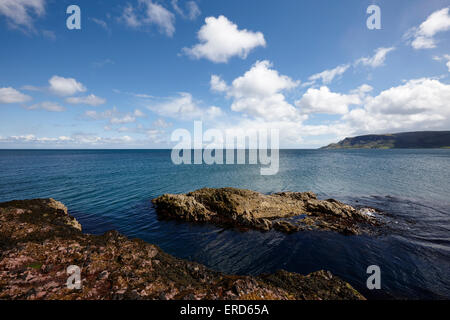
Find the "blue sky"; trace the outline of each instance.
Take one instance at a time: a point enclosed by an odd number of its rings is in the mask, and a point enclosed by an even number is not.
[[[177,127],[193,131],[193,120],[203,120],[203,127],[224,130],[263,128],[280,129],[280,146],[290,148],[315,148],[352,135],[417,130],[450,130],[450,2],[440,0],[356,1],[243,0],[159,1],[155,0],[103,1],[0,0],[0,148],[165,148],[173,146],[169,136]],[[67,6],[77,4],[81,10],[81,30],[69,30],[66,26]],[[366,25],[368,5],[377,4],[381,10],[381,30],[369,30]]]

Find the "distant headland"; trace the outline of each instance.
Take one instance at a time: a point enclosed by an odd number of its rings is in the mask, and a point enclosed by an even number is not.
[[[389,134],[375,134],[352,137],[345,138],[337,143],[333,143],[323,147],[320,149],[383,149],[406,148],[450,148],[450,131],[423,131],[419,132],[408,132]]]

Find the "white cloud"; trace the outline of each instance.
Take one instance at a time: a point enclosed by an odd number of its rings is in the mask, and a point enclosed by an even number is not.
[[[73,135],[70,137],[66,136],[52,137],[36,137],[35,135],[31,134],[16,136],[12,136],[0,138],[0,143],[7,143],[26,144],[33,145],[31,144],[44,145],[53,145],[57,146],[64,145],[98,145],[121,144],[127,143],[134,142],[133,138],[129,136],[107,137],[102,137],[92,134],[79,133]]]
[[[23,27],[31,31],[33,27],[33,17],[34,15],[39,17],[45,15],[45,0],[2,0],[0,3],[0,15],[4,15],[6,17],[9,24],[12,27],[18,28]]]
[[[210,106],[206,111],[206,113],[207,117],[212,118],[216,118],[222,115],[223,115],[222,109],[216,106]]]
[[[94,120],[98,120],[103,118],[101,113],[100,115],[97,111],[91,110],[85,112],[85,116],[89,118]]]
[[[168,98],[167,101],[153,105],[148,106],[148,109],[152,111],[161,116],[184,120],[201,119],[212,119],[222,114],[220,108],[213,106],[205,109],[199,106],[197,101],[195,101],[190,93],[182,92],[177,96]]]
[[[287,76],[279,74],[277,70],[272,69],[272,65],[268,60],[263,61],[258,61],[242,76],[235,79],[229,87],[219,78],[212,78],[211,85],[218,91],[222,91],[226,92],[227,97],[233,99],[231,110],[238,112],[242,112],[246,115],[271,121],[283,119],[295,119],[299,121],[302,117],[294,106],[287,102],[282,92],[297,87],[300,81],[295,81]]]
[[[138,98],[150,99],[155,97],[147,94],[132,93],[132,95]]]
[[[240,129],[277,128],[280,132],[280,141],[284,147],[297,146],[319,146],[329,144],[331,135],[333,141],[349,136],[371,133],[385,133],[421,130],[447,130],[450,126],[450,109],[447,104],[450,99],[450,85],[443,83],[436,79],[424,78],[406,81],[404,84],[382,91],[376,96],[367,96],[373,89],[367,85],[362,85],[348,94],[330,92],[327,88],[322,90],[310,89],[309,93],[313,92],[317,95],[316,100],[303,100],[304,103],[308,102],[317,108],[313,112],[322,112],[342,114],[339,120],[331,120],[321,124],[311,124],[293,119],[272,120],[259,118],[253,119],[243,118],[237,123],[229,123],[226,129],[236,130]],[[349,101],[361,106],[349,111],[348,106]]]
[[[49,86],[50,91],[58,95],[64,96],[73,95],[80,92],[84,92],[87,90],[86,89],[83,84],[77,81],[73,78],[66,78],[54,75],[49,81],[50,87]]]
[[[341,65],[336,67],[336,68],[328,70],[315,74],[309,77],[310,83],[311,84],[315,83],[317,80],[321,80],[323,84],[328,84],[332,82],[334,78],[341,75],[347,71],[350,66],[349,64],[344,64],[346,65]]]
[[[31,141],[36,140],[36,139],[35,135],[29,134],[26,135],[14,136],[13,136],[2,138],[2,142],[3,141],[20,140],[23,141]]]
[[[196,44],[191,48],[183,48],[184,52],[196,59],[205,58],[216,63],[226,63],[231,57],[236,56],[245,59],[251,50],[259,46],[266,47],[266,42],[262,33],[249,31],[245,29],[239,30],[237,25],[230,21],[222,15],[217,18],[213,17],[207,17],[204,24],[199,31],[197,35],[200,43]]]
[[[153,126],[159,128],[167,128],[172,126],[172,123],[169,123],[167,122],[163,119],[160,118],[158,119],[157,120],[153,122]]]
[[[85,112],[85,117],[95,120],[109,120],[109,123],[114,125],[121,124],[125,124],[132,123],[136,122],[136,118],[145,117],[145,114],[140,110],[136,108],[133,112],[123,113],[118,111],[116,107],[113,107],[112,109],[101,112],[98,112],[94,110],[90,110]]]
[[[269,121],[262,119],[251,119],[241,118],[240,120],[233,123],[224,124],[220,129],[226,132],[231,132],[233,133],[240,132],[244,134],[261,130],[269,133],[270,130],[278,130],[279,136],[280,147],[298,147],[305,144],[304,136],[305,137],[326,135],[333,134],[338,134],[342,129],[336,126],[318,125],[304,125],[301,121],[289,120],[279,120]],[[329,142],[326,140],[318,144],[323,146]]]
[[[323,86],[319,89],[312,88],[308,89],[301,99],[295,102],[296,106],[301,107],[301,112],[306,113],[340,114],[347,114],[349,105],[361,104],[360,98],[358,94],[351,94],[349,95],[331,92],[327,86]]]
[[[27,101],[31,100],[31,97],[22,93],[15,89],[11,87],[2,87],[4,88],[0,88],[0,104],[19,103],[27,102]]]
[[[151,95],[142,93],[128,92],[123,92],[117,89],[113,89],[113,93],[114,92],[118,94],[123,94],[130,95],[137,98],[149,99],[156,98],[156,97]]]
[[[111,59],[108,58],[98,61],[92,63],[93,66],[99,68],[103,67],[107,65],[113,65],[116,63]]]
[[[351,91],[350,93],[352,94],[356,94],[360,97],[362,98],[366,96],[366,94],[372,91],[373,89],[373,87],[367,84],[363,84],[356,89]]]
[[[446,61],[446,65],[448,69],[449,73],[450,71],[450,55],[446,54],[442,56],[443,57],[437,56],[433,57],[434,60],[439,61]]]
[[[27,109],[31,110],[42,109],[51,112],[62,112],[66,110],[64,107],[55,102],[50,102],[46,101],[44,102],[38,103],[28,107]]]
[[[201,12],[196,2],[192,1],[187,1],[185,5],[186,7],[186,12],[185,12],[180,8],[178,4],[178,0],[172,0],[171,2],[172,6],[177,13],[183,17],[186,18],[190,20],[195,20],[201,13]]]
[[[450,109],[447,102],[450,101],[450,85],[442,83],[439,80],[428,78],[408,80],[405,84],[382,91],[379,95],[367,98],[363,108],[354,109],[344,116],[342,120],[346,122],[349,128],[361,132],[383,132],[436,129],[447,129],[450,125]]]
[[[110,123],[113,124],[120,124],[133,123],[136,121],[136,117],[129,114],[127,114],[123,116],[114,116],[110,119]]]
[[[103,20],[95,18],[90,18],[91,22],[92,21],[107,31],[109,31],[109,28],[107,23]]]
[[[201,12],[196,2],[192,1],[188,1],[186,4],[188,11],[187,15],[190,20],[193,20],[197,18],[201,13]]]
[[[271,96],[283,90],[291,89],[297,87],[300,81],[295,81],[285,75],[280,75],[277,70],[272,69],[272,64],[266,60],[262,61],[258,61],[242,76],[237,78],[232,82],[232,86],[230,89],[230,95],[234,97],[239,98],[250,96],[260,97]]]
[[[302,86],[305,87],[314,85],[319,80],[324,84],[329,84],[336,78],[341,76],[350,68],[351,64],[342,64],[332,69],[328,69],[321,72],[313,75],[308,78],[309,81],[304,83]],[[355,67],[361,64],[375,68],[383,65],[385,61],[387,54],[395,49],[394,47],[386,48],[381,47],[381,48],[376,49],[374,55],[369,57],[364,57],[357,60],[353,65]]]
[[[356,61],[356,65],[361,64],[375,68],[383,65],[386,58],[387,54],[395,49],[394,47],[386,48],[381,47],[377,49],[372,57],[364,57]]]
[[[374,98],[369,100],[366,106],[367,110],[374,112],[388,114],[416,114],[431,111],[441,113],[450,114],[450,109],[448,104],[450,100],[450,86],[440,82],[439,80],[428,78],[410,80],[403,85],[391,88],[382,92]]]
[[[189,93],[181,92],[178,97],[174,97],[169,99],[169,101],[158,104],[154,106],[149,106],[149,109],[162,116],[172,117],[176,118],[179,117],[183,119],[186,119],[198,117],[201,112],[200,109],[194,101],[192,95]]]
[[[211,78],[210,82],[210,86],[212,91],[220,92],[224,92],[227,91],[228,87],[226,83],[220,76],[216,75],[212,75]]]
[[[135,109],[133,113],[134,116],[137,117],[144,117],[146,116],[141,110],[137,109]]]
[[[449,7],[433,12],[418,28],[414,28],[408,31],[405,35],[406,38],[413,38],[411,45],[414,49],[428,49],[436,47],[436,41],[434,37],[437,33],[446,31],[450,30],[450,22]]]
[[[359,134],[382,133],[392,133],[405,131],[428,130],[444,130],[449,128],[441,125],[447,118],[437,114],[410,114],[412,115],[373,114],[365,109],[354,109],[348,114],[344,116],[342,120],[346,122],[346,130],[341,132],[346,136]]]
[[[161,5],[154,2],[150,0],[138,0],[138,4],[136,8],[129,4],[124,10],[122,16],[122,20],[129,26],[135,28],[142,27],[148,25],[155,25],[159,27],[161,33],[165,33],[167,36],[172,37],[175,31],[175,17],[173,13],[172,13]]]
[[[118,144],[127,143],[133,141],[133,140],[134,139],[129,136],[107,137],[101,137],[94,134],[90,134],[81,133],[77,134],[73,134],[71,138],[71,142],[74,144],[99,145],[110,144]]]
[[[90,94],[90,95],[82,97],[70,97],[66,99],[66,102],[72,104],[83,104],[93,106],[98,106],[103,104],[106,103],[106,100],[102,98],[98,97],[93,94]]]
[[[142,23],[137,17],[135,13],[135,9],[129,4],[128,5],[124,10],[122,16],[122,18],[128,26],[136,28],[142,25]]]

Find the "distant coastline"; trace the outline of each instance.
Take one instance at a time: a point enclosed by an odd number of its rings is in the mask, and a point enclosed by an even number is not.
[[[345,138],[337,143],[333,143],[319,149],[401,149],[424,148],[446,148],[450,149],[450,131],[422,131],[420,132],[407,132],[388,134],[375,134],[352,137]]]

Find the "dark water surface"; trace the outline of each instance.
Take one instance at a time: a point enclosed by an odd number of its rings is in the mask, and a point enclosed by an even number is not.
[[[0,201],[19,199],[52,197],[66,204],[71,214],[81,222],[85,232],[99,234],[114,228],[130,237],[137,237],[158,245],[165,251],[178,257],[200,262],[214,269],[229,273],[255,274],[283,269],[303,274],[322,269],[329,270],[349,282],[369,298],[450,298],[450,150],[280,150],[280,172],[274,176],[261,176],[258,165],[172,165],[169,150],[0,150]],[[212,226],[158,220],[150,200],[164,193],[182,193],[203,187],[222,187],[227,186],[246,188],[266,193],[284,191],[315,191],[321,199],[332,197],[356,206],[372,206],[386,212],[381,218],[388,224],[378,236],[344,236],[329,232],[305,232],[289,235],[273,232],[262,233],[257,231],[241,232],[231,229],[226,230]],[[380,266],[382,289],[375,292],[366,289],[366,267],[374,264]]]

